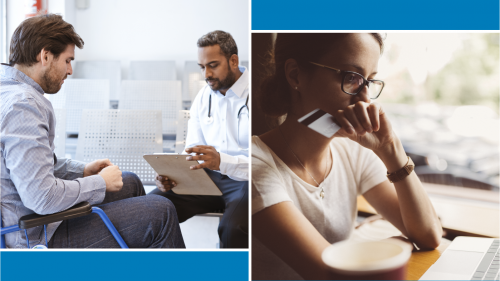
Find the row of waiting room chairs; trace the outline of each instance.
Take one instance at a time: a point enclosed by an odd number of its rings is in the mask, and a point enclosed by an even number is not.
[[[122,80],[122,90],[119,99],[119,109],[162,110],[162,115],[163,125],[162,130],[163,134],[176,134],[176,124],[178,111],[182,109],[181,86],[180,81],[166,81]],[[78,135],[81,119],[83,109],[109,109],[109,80],[81,79],[71,79],[65,81],[62,88],[57,94],[49,95],[45,95],[51,102],[54,108],[62,108],[66,109],[66,132]]]
[[[104,74],[120,71],[118,62],[76,62],[74,77],[88,77],[84,79],[82,78],[67,79],[57,94],[46,94],[47,98],[51,101],[54,108],[67,108],[66,124],[67,132],[71,134],[78,134],[82,109],[109,109],[111,100],[116,99],[118,102],[117,109],[143,109],[162,110],[163,126],[163,135],[174,135],[176,130],[175,123],[177,119],[177,112],[183,108],[182,87],[181,81],[173,80],[117,80],[120,76]],[[193,90],[193,97],[206,84],[204,80],[199,80],[201,75],[199,70],[190,74],[199,76],[192,79],[190,86]],[[148,76],[147,69],[155,69],[146,66],[156,62],[141,63],[132,61],[131,65],[140,65],[131,69],[143,69],[145,70],[132,72],[135,78]],[[120,89],[117,97],[113,99],[112,94],[116,89]],[[94,75],[81,75],[82,72],[94,73]],[[194,81],[199,84],[192,87]],[[147,74],[142,76],[136,73]],[[115,86],[117,81],[120,87]],[[165,73],[163,78],[167,78]],[[115,71],[108,70],[115,69]]]
[[[128,76],[126,80],[150,80],[173,81],[177,80],[182,81],[183,88],[181,91],[184,100],[190,100],[192,101],[202,86],[205,85],[204,78],[196,61],[186,61],[184,65],[183,77],[180,80],[177,76],[176,65],[175,61],[131,61],[128,71]],[[102,79],[109,80],[109,84],[110,92],[109,96],[110,100],[118,100],[119,98],[122,78],[121,61],[76,61],[73,68],[74,72],[71,78],[84,79]],[[248,68],[248,62],[243,60],[240,64]]]
[[[158,110],[102,109],[84,109],[82,113],[75,160],[90,162],[97,159],[108,158],[122,170],[136,173],[144,184],[154,184],[155,172],[143,158],[144,154],[163,153],[162,111]],[[182,153],[186,143],[187,129],[189,117],[189,110],[180,110],[176,122],[176,130],[175,153]],[[64,109],[55,109],[56,115],[56,121],[55,152],[58,157],[63,157],[65,153],[66,139],[66,130],[63,122],[59,121],[58,117],[64,117],[68,111]]]

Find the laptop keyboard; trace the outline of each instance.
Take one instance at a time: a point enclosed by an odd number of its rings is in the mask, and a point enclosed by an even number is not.
[[[479,265],[471,280],[499,280],[499,264],[500,260],[499,251],[500,241],[499,239],[495,239],[485,255],[484,256]]]

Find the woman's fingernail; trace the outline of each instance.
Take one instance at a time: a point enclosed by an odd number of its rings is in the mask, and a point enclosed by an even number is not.
[[[193,168],[194,170],[194,166],[190,166],[191,171]]]
[[[187,159],[185,160],[189,160],[188,161],[193,159],[191,158],[193,157],[189,156],[185,158]]]

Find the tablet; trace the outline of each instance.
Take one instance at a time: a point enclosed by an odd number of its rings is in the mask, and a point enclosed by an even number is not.
[[[190,167],[196,162],[192,161],[186,161],[187,154],[178,154],[160,153],[158,154],[143,155],[144,158],[159,175],[164,175],[177,184],[178,185],[171,190],[177,194],[186,195],[210,195],[219,196],[223,194],[203,169],[191,170]]]

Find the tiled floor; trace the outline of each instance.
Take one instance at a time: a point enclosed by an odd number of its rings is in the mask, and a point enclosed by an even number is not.
[[[219,237],[217,231],[219,221],[219,217],[212,217],[196,216],[180,224],[181,229],[186,247],[186,248],[191,249],[214,249],[219,248]]]

